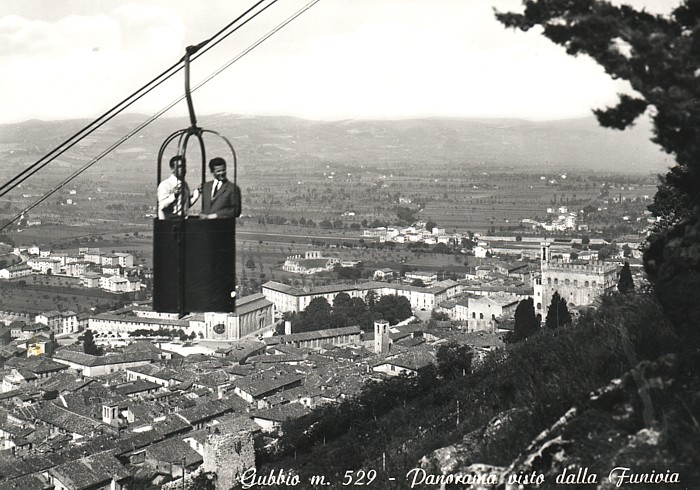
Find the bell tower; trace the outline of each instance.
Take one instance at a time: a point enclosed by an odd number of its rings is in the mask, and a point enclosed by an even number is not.
[[[384,354],[389,352],[390,343],[389,338],[389,323],[384,320],[377,320],[374,324],[374,348],[375,354]]]

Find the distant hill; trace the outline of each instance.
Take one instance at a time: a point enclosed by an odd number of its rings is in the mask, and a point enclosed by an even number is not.
[[[536,122],[514,119],[482,119],[432,118],[401,120],[362,120],[314,121],[288,117],[250,116],[217,114],[198,118],[200,126],[219,132],[232,140],[241,162],[253,163],[282,162],[319,166],[331,162],[352,166],[399,168],[411,163],[461,167],[490,166],[559,170],[598,171],[621,173],[663,173],[673,162],[671,157],[663,153],[651,141],[650,123],[645,121],[627,132],[600,128],[593,117],[567,120]],[[89,122],[85,120],[47,121],[30,120],[19,124],[0,125],[0,154],[10,164],[27,164],[37,159]],[[144,161],[153,161],[162,142],[170,132],[188,126],[188,120],[184,118],[161,118],[125,144],[119,151],[136,150],[143,152],[138,163],[133,159],[133,171],[143,171]],[[91,157],[138,125],[146,116],[132,114],[119,117],[92,135],[76,149],[80,155],[74,163]],[[74,157],[64,158],[70,163]]]

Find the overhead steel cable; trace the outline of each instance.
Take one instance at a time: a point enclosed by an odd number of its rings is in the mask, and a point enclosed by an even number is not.
[[[67,139],[59,144],[58,146],[28,167],[0,186],[0,197],[5,195],[18,185],[24,182],[64,153],[146,95],[176,74],[184,67],[184,60],[181,59],[147,83]],[[246,20],[234,28],[232,27],[267,0],[260,0],[222,29],[208,39],[196,46],[197,50],[193,52],[191,60],[195,60],[217,45],[277,2],[279,0],[272,0]]]
[[[15,221],[20,218],[27,212],[41,203],[103,158],[126,141],[150,124],[180,102],[186,98],[186,95],[182,95],[159,111],[141,124],[104,150],[101,153],[31,204],[0,227],[0,231],[2,231]],[[308,10],[321,0],[312,0],[285,20],[245,49],[191,89],[191,93],[197,90],[217,76],[226,69],[232,65]]]

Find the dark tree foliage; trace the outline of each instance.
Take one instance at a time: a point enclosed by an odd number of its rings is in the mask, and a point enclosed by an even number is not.
[[[555,292],[552,298],[545,321],[545,327],[548,329],[554,329],[572,323],[572,318],[565,299],[561,297],[558,292]]]
[[[473,352],[469,346],[451,342],[439,348],[436,355],[437,365],[437,373],[444,379],[454,379],[471,373],[471,368]]]
[[[534,305],[534,301],[532,298],[528,298],[519,302],[514,315],[515,324],[514,325],[513,340],[516,342],[525,339],[539,330],[539,321],[535,313]]]
[[[452,248],[448,245],[444,243],[438,243],[433,247],[432,252],[437,253],[446,254],[450,254],[453,252]]]
[[[352,312],[353,308],[353,303],[352,299],[349,294],[342,292],[337,294],[333,302],[333,312],[346,318],[350,316]]]
[[[419,209],[411,209],[407,207],[401,206],[397,206],[395,210],[397,216],[400,221],[408,224],[412,223],[415,219],[415,215]]]
[[[375,320],[383,319],[393,325],[410,317],[412,312],[409,300],[404,297],[396,295],[387,295],[376,299],[376,294],[372,291],[367,296],[367,303],[361,298],[352,298],[346,293],[339,293],[336,297],[332,307],[325,298],[314,298],[309,304],[305,310],[298,313],[285,313],[282,319],[292,321],[292,333],[297,333],[332,328],[339,328],[349,326],[360,326],[363,330],[371,329]],[[280,326],[280,330],[284,327]]]
[[[331,321],[331,315],[332,309],[326,298],[313,298],[310,302],[306,309],[292,318],[292,328],[294,333],[325,329],[330,327]]]
[[[632,277],[629,263],[626,261],[620,273],[617,287],[619,292],[624,293],[632,292],[635,288],[634,282]]]
[[[682,220],[688,216],[692,207],[691,197],[690,194],[678,192],[678,188],[683,179],[688,177],[688,172],[683,167],[677,166],[671,169],[667,174],[659,177],[659,183],[652,204],[648,205],[648,209],[658,220],[654,225],[653,231],[658,232],[677,224]]]
[[[94,333],[90,330],[86,330],[83,336],[83,349],[84,353],[92,355],[98,356],[102,354],[102,349],[97,346],[94,341]]]
[[[431,319],[437,321],[447,321],[449,320],[449,316],[447,313],[439,311],[435,309],[433,309],[431,313]]]
[[[697,71],[700,67],[700,0],[684,0],[667,16],[655,15],[624,5],[618,7],[601,0],[524,0],[525,10],[523,14],[509,13],[496,13],[497,17],[504,25],[526,31],[535,26],[541,26],[546,37],[565,48],[569,55],[584,54],[590,56],[613,78],[627,80],[637,94],[633,96],[621,95],[616,106],[594,111],[601,126],[619,129],[627,128],[649,107],[653,107],[651,115],[654,126],[654,141],[667,152],[674,155],[679,168],[676,173],[684,174],[686,178],[676,180],[672,170],[665,179],[669,185],[695,199],[700,193],[700,103],[700,85],[697,80]]]
[[[403,296],[395,295],[386,295],[380,297],[373,308],[370,310],[376,315],[375,319],[383,318],[392,325],[408,318],[412,315],[412,312],[409,300]]]
[[[375,291],[371,290],[369,291],[368,291],[365,297],[365,301],[367,305],[370,309],[373,308],[377,300],[377,295]]]
[[[544,29],[544,35],[574,55],[581,53],[589,55],[613,77],[628,81],[635,92],[636,96],[621,96],[617,107],[595,111],[601,125],[616,128],[626,128],[649,107],[654,129],[653,141],[675,157],[677,165],[661,179],[658,193],[649,209],[660,219],[655,231],[647,241],[644,257],[645,270],[657,296],[680,335],[688,340],[688,345],[700,345],[700,253],[696,250],[700,231],[700,103],[700,84],[697,79],[700,69],[700,0],[681,0],[668,16],[654,15],[624,5],[617,8],[604,0],[525,0],[524,14],[500,13],[496,17],[507,26],[526,30],[537,25]]]
[[[314,444],[331,441],[359,427],[368,428],[376,424],[378,419],[397,407],[422,396],[440,384],[436,378],[434,367],[428,366],[420,371],[417,376],[397,376],[382,382],[370,382],[364,385],[359,394],[338,404],[325,404],[318,407],[310,414],[304,417],[283,422],[282,427],[284,436],[280,450],[281,454],[303,452]]]
[[[202,472],[192,479],[192,488],[199,490],[215,490],[217,477],[216,473],[212,472]]]
[[[598,249],[598,260],[606,260],[617,255],[619,251],[617,246],[613,243],[609,245],[604,245]]]
[[[351,312],[351,316],[358,316],[367,312],[368,312],[368,306],[362,298],[356,297],[351,299],[351,306],[350,304]]]
[[[339,263],[335,265],[333,270],[337,275],[339,279],[350,279],[350,280],[363,278],[364,271],[363,264],[360,262],[351,267],[342,267]]]

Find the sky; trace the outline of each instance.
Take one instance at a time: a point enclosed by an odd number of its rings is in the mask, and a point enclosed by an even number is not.
[[[572,57],[538,33],[506,29],[494,19],[494,11],[516,11],[521,9],[521,0],[322,0],[193,94],[197,114],[227,113],[257,115],[286,115],[320,120],[429,117],[507,117],[544,120],[590,116],[591,109],[615,104],[617,93],[631,91],[625,83],[612,80],[588,57]],[[255,2],[251,0],[141,0],[1,0],[0,11],[0,124],[35,119],[95,118],[182,58],[187,45],[197,44],[213,35]],[[310,0],[282,0],[191,65],[193,86],[262,37]],[[179,75],[128,110],[144,114],[153,114],[183,94],[183,75]],[[628,4],[657,13],[668,13],[679,0],[626,0]],[[168,115],[187,114],[183,102],[171,110]]]

